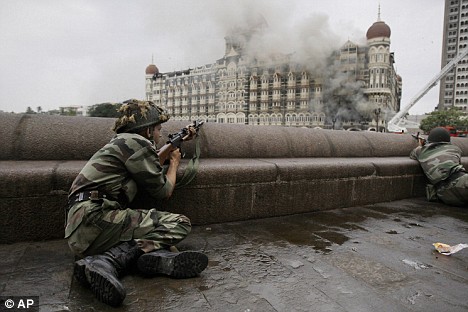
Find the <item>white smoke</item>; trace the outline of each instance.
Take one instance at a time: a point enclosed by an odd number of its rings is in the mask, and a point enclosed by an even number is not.
[[[230,12],[229,17],[223,15],[220,21],[229,36],[236,34],[240,37],[247,35],[243,52],[250,60],[269,66],[280,63],[286,59],[292,65],[308,71],[312,74],[312,78],[321,77],[323,84],[323,102],[312,101],[310,107],[312,111],[325,113],[330,124],[332,120],[339,123],[350,121],[359,122],[365,120],[371,121],[373,117],[372,105],[366,99],[363,93],[362,82],[356,80],[340,70],[339,65],[335,65],[331,59],[332,54],[345,44],[345,40],[331,29],[328,15],[312,13],[307,18],[297,19],[283,11],[278,11],[274,5],[262,5],[257,1],[248,1],[242,6]],[[365,44],[365,32],[362,30],[362,37],[357,40],[357,44],[361,46]]]
[[[344,122],[352,122],[371,121],[373,117],[373,111],[374,105],[367,100],[364,94],[362,81],[356,81],[355,77],[351,76],[347,73],[342,72],[339,65],[333,64],[329,64],[323,74],[323,92],[322,96],[323,104],[321,108],[326,115],[329,121],[334,119],[339,125]]]

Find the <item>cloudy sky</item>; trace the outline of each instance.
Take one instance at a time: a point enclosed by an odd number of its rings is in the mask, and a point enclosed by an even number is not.
[[[215,0],[0,0],[0,111],[24,112],[28,106],[35,110],[39,106],[45,111],[68,105],[90,105],[106,102],[118,102],[131,98],[145,98],[145,68],[154,60],[161,73],[209,64],[224,56],[224,35],[231,29],[246,22],[250,16],[263,16],[271,29],[268,37],[262,39],[263,50],[301,55],[318,55],[328,47],[343,45],[348,39],[359,44],[365,43],[366,30],[377,20],[380,3],[380,16],[391,28],[391,51],[395,53],[397,73],[403,77],[403,108],[440,70],[444,4],[442,0]],[[410,110],[412,114],[431,112],[438,102],[438,84]]]

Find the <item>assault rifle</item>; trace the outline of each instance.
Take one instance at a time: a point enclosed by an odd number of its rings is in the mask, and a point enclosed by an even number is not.
[[[163,147],[158,151],[158,155],[159,159],[161,165],[165,163],[168,159],[171,152],[181,147],[182,142],[183,142],[185,137],[190,134],[188,127],[194,127],[197,136],[200,128],[205,122],[202,120],[197,120],[187,127],[181,129],[179,132],[169,135],[169,139]]]
[[[412,134],[411,134],[413,138],[417,140],[419,144],[420,141],[422,146],[424,146],[426,143],[426,139],[422,138],[421,136],[420,138],[420,132],[416,132],[418,133],[416,135]]]

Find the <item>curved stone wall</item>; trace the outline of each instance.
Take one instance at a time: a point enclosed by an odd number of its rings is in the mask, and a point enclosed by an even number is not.
[[[197,176],[188,186],[177,190],[175,196],[154,205],[161,210],[181,213],[189,217],[195,225],[252,219],[363,205],[414,197],[424,196],[425,179],[417,162],[408,158],[409,153],[418,143],[409,135],[291,128],[276,126],[249,126],[229,124],[207,123],[200,131],[200,142],[202,153]],[[0,136],[3,144],[0,150],[0,210],[3,216],[0,220],[0,244],[20,241],[49,239],[63,237],[64,208],[71,183],[93,153],[107,143],[114,133],[110,129],[115,121],[109,118],[71,117],[40,115],[20,115],[0,113]],[[195,145],[193,141],[182,145],[187,157],[182,161],[177,174],[181,179]],[[163,136],[180,130],[187,123],[171,121],[163,126]],[[462,148],[464,155],[468,155],[468,138],[455,138],[453,142]],[[468,168],[468,156],[462,159],[463,164]]]
[[[200,132],[201,138],[200,142],[203,158],[289,158],[312,157],[379,157],[408,156],[411,150],[417,145],[415,140],[409,135],[379,133],[364,131],[341,131],[273,126],[259,126],[228,124],[206,123]],[[75,117],[0,113],[0,121],[2,125],[0,132],[3,144],[0,154],[0,160],[85,160],[91,157],[93,153],[107,143],[114,133],[110,130],[115,119],[109,118]],[[187,123],[178,121],[170,121],[163,126],[163,136],[177,131]],[[462,148],[464,155],[468,155],[468,138],[453,138],[454,143]],[[193,143],[186,143],[184,149],[189,155],[193,150]]]
[[[112,135],[111,127],[113,123],[112,119],[103,118],[75,117],[40,115],[14,114],[1,113],[0,118],[1,127],[0,134],[4,145],[0,152],[0,160],[71,160],[88,159],[101,147],[107,142]]]

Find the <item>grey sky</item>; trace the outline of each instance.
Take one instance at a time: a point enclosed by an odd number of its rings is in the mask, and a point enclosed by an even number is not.
[[[320,47],[329,44],[340,46],[349,40],[359,44],[364,44],[367,29],[376,21],[379,3],[381,7],[381,17],[391,28],[391,51],[395,53],[397,73],[403,77],[403,107],[441,70],[441,58],[444,0],[250,0],[181,0],[177,1],[161,0],[0,0],[0,110],[22,112],[29,106],[35,110],[40,105],[44,111],[68,105],[91,105],[104,102],[118,102],[131,98],[145,98],[144,70],[152,58],[161,72],[184,69],[212,63],[224,55],[224,36],[229,29],[244,22],[250,14],[262,14],[272,30],[270,37],[265,38],[264,49],[297,54],[320,53]],[[438,84],[409,112],[413,114],[432,111],[438,101]]]

